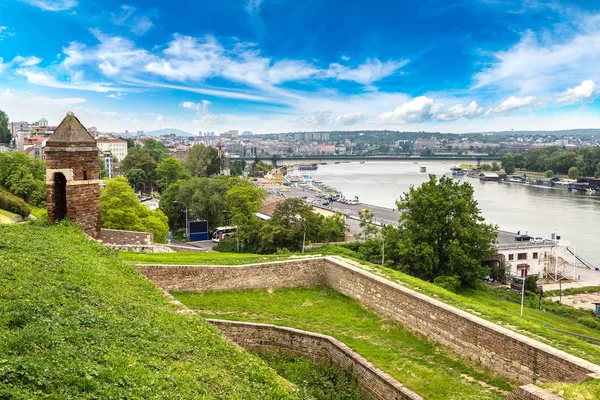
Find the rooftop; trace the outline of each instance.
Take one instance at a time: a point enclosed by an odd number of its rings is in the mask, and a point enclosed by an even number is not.
[[[48,145],[55,144],[87,144],[95,146],[96,142],[94,138],[81,123],[78,119],[72,112],[68,112],[64,119],[50,137],[47,142]]]

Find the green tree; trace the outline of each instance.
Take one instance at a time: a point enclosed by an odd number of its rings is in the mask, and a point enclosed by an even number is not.
[[[504,162],[503,160],[502,164],[506,173],[509,174],[513,174],[515,171],[515,165],[513,161],[508,161]]]
[[[344,241],[346,228],[342,213],[336,211],[335,215],[324,218],[321,224],[319,235],[322,240],[327,243],[334,241]]]
[[[12,140],[12,136],[8,127],[9,121],[7,114],[4,111],[0,110],[0,143],[10,144]]]
[[[568,169],[568,175],[569,179],[578,179],[580,175],[580,169],[574,166]]]
[[[244,170],[246,167],[246,161],[242,160],[236,160],[231,163],[230,168],[230,174],[233,176],[239,176],[243,174]]]
[[[168,222],[167,218],[161,210],[150,210],[141,203],[124,177],[117,177],[109,180],[106,187],[102,189],[100,200],[100,206],[102,226],[109,229],[118,229],[132,231],[152,232],[157,243],[166,243],[168,232]]]
[[[138,168],[134,168],[129,170],[125,175],[126,178],[130,186],[136,191],[141,190],[146,181],[146,175],[144,171]]]
[[[372,210],[364,209],[358,211],[358,214],[360,221],[359,225],[361,229],[361,231],[357,236],[358,239],[367,240],[377,234],[378,230],[377,226],[374,223],[374,214]]]
[[[470,184],[457,182],[445,176],[437,180],[436,175],[430,175],[430,179],[417,188],[411,186],[408,193],[404,194],[397,203],[398,208],[401,213],[399,220],[399,260],[409,273],[430,281],[439,276],[455,276],[459,278],[462,286],[473,286],[489,272],[481,264],[482,260],[494,253],[492,244],[496,237],[496,227],[485,223],[477,203],[473,197],[473,189]]]
[[[151,138],[145,140],[143,148],[143,151],[154,159],[158,163],[171,156],[168,151],[162,142]]]
[[[189,179],[190,175],[180,161],[173,157],[168,157],[158,164],[156,170],[158,178],[157,185],[161,191],[165,190],[171,184],[181,179]]]
[[[491,170],[494,172],[496,172],[500,170],[500,168],[497,162],[495,160],[493,163],[492,161]]]
[[[4,186],[10,193],[22,198],[29,203],[39,206],[44,204],[46,199],[45,178],[46,180],[45,167],[45,162],[34,159],[21,152],[10,152],[8,153],[0,153],[0,186]]]
[[[230,214],[231,222],[235,225],[244,225],[260,208],[266,196],[266,192],[261,188],[256,188],[251,184],[238,184],[229,189],[226,195],[226,207]]]
[[[550,178],[554,176],[554,172],[552,170],[548,170],[544,172],[544,176],[547,178]]]
[[[600,177],[600,162],[598,162],[594,175],[595,179],[596,178]]]
[[[144,190],[148,187],[146,186],[155,184],[157,176],[156,170],[157,166],[157,162],[142,148],[138,146],[131,150],[121,163],[121,170],[126,176],[129,171],[134,169],[143,170],[145,179],[143,184],[144,186]]]
[[[219,173],[219,164],[218,153],[216,149],[208,147],[203,144],[195,144],[190,150],[188,154],[183,161],[184,166],[185,166],[192,177],[208,177]]]

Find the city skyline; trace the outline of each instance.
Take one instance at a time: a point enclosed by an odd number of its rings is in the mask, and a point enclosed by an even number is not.
[[[191,5],[183,1],[172,1],[168,7],[159,1],[103,2],[101,8],[86,0],[14,0],[0,6],[0,106],[13,121],[40,119],[59,120],[71,109],[88,125],[114,132],[176,128],[190,132],[244,130],[260,133],[295,131],[380,129],[459,132],[520,129],[544,130],[600,127],[597,96],[600,71],[595,67],[600,59],[600,12],[584,2],[473,0],[458,2],[427,1],[414,4],[353,2],[349,4],[317,1],[295,2],[280,0],[229,1]],[[40,23],[23,23],[23,16]]]

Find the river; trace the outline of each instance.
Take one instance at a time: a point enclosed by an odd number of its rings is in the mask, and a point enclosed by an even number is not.
[[[499,229],[514,232],[520,231],[535,236],[550,238],[553,232],[561,236],[562,243],[573,247],[577,253],[594,266],[600,266],[600,241],[597,235],[600,221],[600,196],[573,193],[562,189],[493,182],[481,182],[477,179],[465,177],[456,177],[462,181],[469,182],[474,188],[474,195],[487,222],[498,225]],[[318,170],[310,172],[311,176],[341,191],[348,199],[357,195],[362,203],[394,208],[396,200],[413,185],[417,186],[427,180],[429,173],[451,176],[449,169],[459,161],[391,161],[389,162],[366,162],[362,164],[357,162],[325,165],[320,165]],[[419,171],[424,165],[427,169],[427,174]]]

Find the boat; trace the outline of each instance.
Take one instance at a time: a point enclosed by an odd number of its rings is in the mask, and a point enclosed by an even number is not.
[[[428,171],[427,170],[425,166],[421,166],[423,167],[420,167],[420,172],[424,173]]]
[[[360,164],[364,164],[365,162],[364,161],[360,161]]]
[[[466,175],[466,174],[465,170],[459,167],[452,167],[451,169],[453,177],[454,176],[462,176]]]

